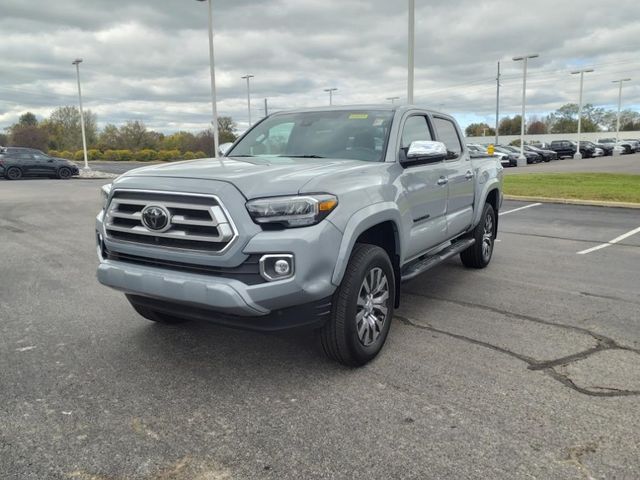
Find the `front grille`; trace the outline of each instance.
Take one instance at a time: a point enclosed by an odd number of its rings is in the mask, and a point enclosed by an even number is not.
[[[115,190],[105,216],[105,230],[107,237],[113,240],[139,244],[214,253],[222,253],[238,235],[222,204],[217,197],[206,195],[184,194],[130,190]],[[143,223],[143,209],[155,206],[168,213],[168,221],[165,227],[159,230],[153,230]]]
[[[239,266],[230,268],[210,266],[183,262],[178,262],[121,253],[111,251],[105,248],[102,253],[105,259],[118,261],[142,266],[146,266],[184,272],[225,278],[237,280],[247,285],[255,285],[267,282],[260,274],[260,269],[259,265],[260,255],[251,255]]]

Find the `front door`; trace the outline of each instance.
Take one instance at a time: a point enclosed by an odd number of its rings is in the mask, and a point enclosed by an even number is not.
[[[451,238],[467,230],[473,219],[473,209],[475,189],[475,175],[468,152],[464,150],[460,133],[453,122],[449,118],[435,116],[433,120],[438,140],[445,144],[450,158],[445,161],[446,173],[448,180],[448,195],[446,213],[448,237]]]
[[[446,169],[443,161],[429,164],[409,166],[405,168],[400,178],[401,185],[406,196],[412,222],[405,260],[413,258],[445,241],[447,236],[446,213],[447,186]],[[401,145],[400,155],[405,155],[412,141],[426,141],[434,139],[433,132],[428,119],[425,115],[412,115],[407,117],[402,128]]]

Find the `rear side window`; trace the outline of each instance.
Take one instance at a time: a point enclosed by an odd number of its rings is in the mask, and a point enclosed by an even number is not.
[[[452,121],[445,119],[436,117],[433,122],[438,133],[439,140],[443,142],[446,146],[448,151],[455,153],[457,157],[462,153],[462,144],[455,126]]]

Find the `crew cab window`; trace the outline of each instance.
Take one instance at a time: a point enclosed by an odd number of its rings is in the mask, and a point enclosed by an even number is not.
[[[415,115],[408,118],[405,122],[402,133],[401,142],[401,148],[408,148],[413,141],[429,141],[433,140],[427,121],[426,117],[419,115]]]
[[[462,150],[462,145],[455,126],[450,120],[436,117],[434,120],[434,125],[438,134],[439,140],[444,143],[448,151],[454,154],[456,159],[461,154]]]

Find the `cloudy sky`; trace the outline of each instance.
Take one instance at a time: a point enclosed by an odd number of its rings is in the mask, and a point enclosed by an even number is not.
[[[0,130],[12,124],[27,109],[44,117],[55,107],[78,102],[73,58],[82,57],[81,73],[85,106],[97,113],[100,125],[138,119],[163,132],[206,129],[210,118],[207,24],[207,3],[183,0],[0,0]],[[631,76],[622,94],[625,107],[640,108],[640,7],[637,0],[618,0],[613,4],[599,0],[416,0],[416,103],[455,114],[463,126],[473,121],[494,122],[496,61],[501,60],[503,74],[501,100],[503,115],[517,113],[520,109],[522,65],[511,60],[514,55],[536,52],[541,57],[530,62],[528,89],[528,112],[541,115],[568,102],[577,102],[579,81],[568,73],[576,67],[593,66],[596,71],[585,77],[584,101],[613,108],[617,101],[617,87],[610,81]],[[327,87],[338,87],[334,100],[338,104],[384,103],[388,97],[406,97],[407,0],[213,0],[219,114],[232,116],[242,128],[247,123],[246,82],[239,77],[252,73],[252,118],[262,117],[263,98],[268,98],[271,110],[328,104]]]

